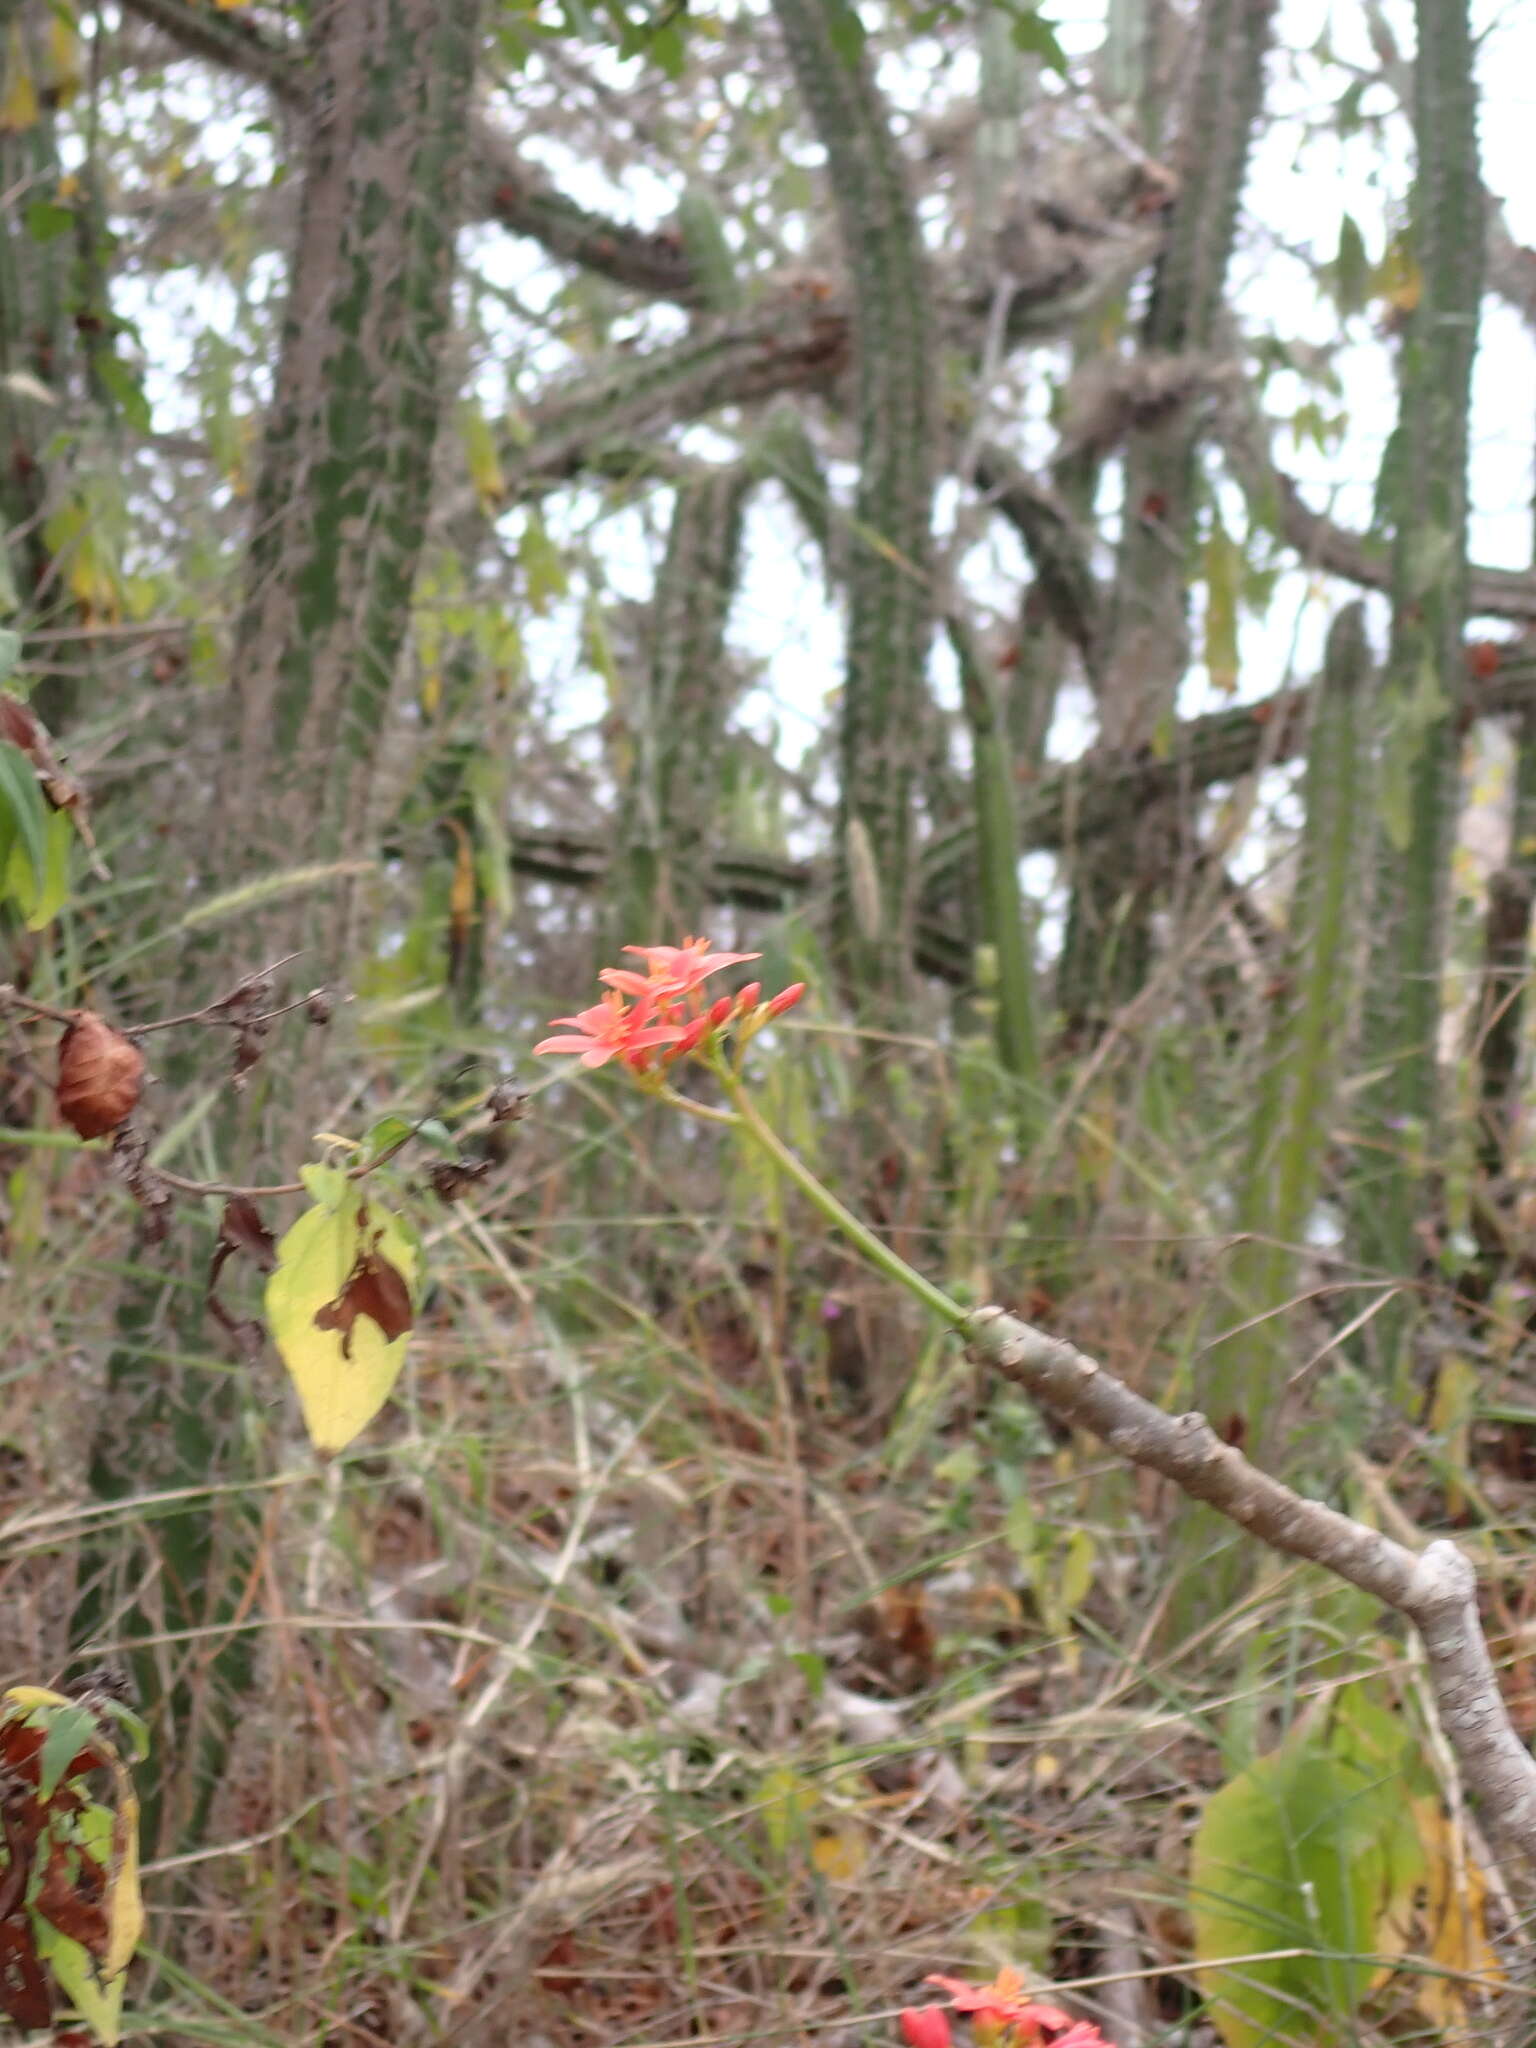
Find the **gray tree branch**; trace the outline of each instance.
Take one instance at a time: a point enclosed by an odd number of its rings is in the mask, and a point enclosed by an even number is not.
[[[1478,1616],[1475,1572],[1468,1558],[1449,1540],[1437,1539],[1418,1553],[1324,1504],[1297,1494],[1251,1464],[1198,1414],[1170,1415],[1142,1398],[1091,1358],[996,1306],[973,1314],[963,1330],[971,1357],[1017,1383],[1055,1415],[1089,1430],[1125,1458],[1165,1476],[1191,1498],[1203,1501],[1270,1547],[1318,1565],[1402,1614],[1420,1632],[1442,1725],[1487,1828],[1524,1856],[1536,1855],[1536,1764],[1517,1735],[1505,1709]]]

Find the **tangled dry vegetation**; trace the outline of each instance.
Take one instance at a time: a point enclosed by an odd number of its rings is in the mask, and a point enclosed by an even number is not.
[[[28,1184],[52,1222],[11,1289],[2,1630],[16,1664],[46,1673],[64,1662],[69,1615],[97,1600],[97,1653],[157,1658],[163,1696],[194,1702],[183,1725],[155,1730],[160,1837],[203,1844],[149,1865],[151,1968],[134,2001],[163,2043],[886,2042],[925,1971],[1021,1964],[1078,1994],[1118,2046],[1213,2039],[1188,1962],[1187,1837],[1239,1725],[1281,1728],[1346,1677],[1378,1669],[1410,1707],[1422,1674],[1370,1603],[1281,1562],[1215,1626],[1185,1637],[1170,1560],[1173,1501],[1083,1439],[1067,1439],[855,1276],[727,1150],[592,1093],[544,1093],[505,1161],[434,1229],[428,1297],[402,1398],[352,1455],[323,1468],[306,1456],[275,1367],[180,1359],[250,1449],[253,1478],[214,1501],[204,1626],[128,1642],[113,1623],[130,1588],[144,1616],[182,1565],[176,1497],[92,1499],[74,1477],[103,1418],[60,1396],[67,1373],[30,1370],[96,1270],[129,1253],[99,1204],[102,1163],[76,1153],[34,1156]],[[1198,1323],[1201,1275],[1221,1249],[1130,1198],[1104,1203],[1105,1230],[1047,1265],[1045,1223],[1068,1215],[1071,1177],[1104,1161],[1085,1140],[1056,1187],[990,1184],[978,1161],[945,1188],[890,1158],[884,1228],[912,1256],[941,1254],[932,1225],[942,1197],[951,1273],[1051,1320],[1153,1394],[1172,1390]],[[1480,1411],[1378,1435],[1357,1463],[1357,1511],[1467,1532],[1484,1568],[1487,1622],[1523,1733],[1536,1726],[1527,1580],[1535,1394],[1516,1348]],[[1021,1218],[1043,1233],[1032,1259],[1019,1254]],[[114,1433],[165,1425],[123,1413]]]

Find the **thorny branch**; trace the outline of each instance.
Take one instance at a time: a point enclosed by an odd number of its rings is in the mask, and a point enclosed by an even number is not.
[[[962,1329],[971,1358],[1019,1384],[1053,1414],[1088,1429],[1126,1459],[1161,1474],[1274,1549],[1313,1562],[1403,1615],[1419,1630],[1442,1725],[1485,1822],[1515,1852],[1536,1857],[1536,1764],[1517,1735],[1506,1712],[1478,1615],[1475,1570],[1466,1555],[1447,1539],[1433,1540],[1419,1553],[1318,1501],[1305,1498],[1256,1468],[1197,1414],[1170,1415],[1139,1396],[1093,1359],[994,1305],[969,1316]]]
[[[323,985],[272,1009],[260,1007],[269,999],[277,972],[300,955],[293,952],[242,978],[233,988],[198,1009],[142,1023],[114,1036],[131,1045],[151,1032],[196,1025],[229,1029],[235,1034],[234,1083],[238,1088],[261,1054],[263,1041],[272,1022],[302,1009],[317,1026],[329,1023],[336,998]],[[233,1202],[304,1194],[303,1180],[258,1184],[193,1179],[149,1162],[146,1136],[131,1114],[124,1113],[111,1131],[114,1168],[145,1209],[156,1235],[163,1235],[163,1216],[172,1191],[190,1198],[220,1198]],[[59,1007],[24,994],[10,983],[0,983],[0,1012],[11,1010],[62,1025],[67,1033],[91,1013]],[[378,1171],[419,1135],[431,1116],[430,1112],[389,1144],[344,1171],[347,1180],[362,1180]],[[527,1096],[504,1079],[487,1091],[486,1108],[492,1123],[520,1120],[526,1112]],[[439,1172],[473,1178],[473,1167],[447,1165]],[[435,1174],[434,1183],[448,1200],[450,1196]]]

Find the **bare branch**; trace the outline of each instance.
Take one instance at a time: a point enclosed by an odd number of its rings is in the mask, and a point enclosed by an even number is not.
[[[1255,406],[1223,405],[1217,429],[1234,476],[1260,513],[1272,516],[1282,539],[1309,565],[1365,588],[1385,590],[1391,581],[1391,561],[1388,547],[1349,529],[1307,506],[1298,484],[1275,465],[1268,444],[1268,424]],[[1468,613],[1520,620],[1536,620],[1536,574],[1474,565],[1468,569]]]
[[[964,1329],[971,1357],[1019,1384],[1054,1415],[1090,1430],[1124,1458],[1162,1474],[1192,1499],[1201,1500],[1275,1550],[1307,1560],[1373,1596],[1411,1621],[1421,1634],[1441,1722],[1488,1828],[1524,1855],[1536,1854],[1536,1765],[1509,1722],[1478,1617],[1475,1572],[1468,1558],[1449,1540],[1435,1540],[1419,1553],[1313,1499],[1302,1497],[1252,1465],[1198,1414],[1170,1415],[1144,1399],[1091,1358],[996,1306],[972,1315]]]
[[[469,148],[472,161],[466,195],[469,217],[491,219],[542,244],[553,255],[599,273],[637,292],[690,304],[700,298],[693,266],[680,238],[666,230],[646,231],[586,208],[556,190],[545,175],[521,158],[514,143],[482,119],[471,123]],[[185,52],[266,87],[284,104],[300,109],[307,99],[308,85],[298,49],[262,34],[239,18],[186,0],[127,0],[129,11],[175,41]]]
[[[1089,564],[1087,543],[1060,499],[1034,478],[1002,447],[986,442],[978,452],[975,478],[998,512],[1017,530],[1035,568],[1040,594],[1058,631],[1079,649],[1091,676],[1103,623],[1103,595]]]

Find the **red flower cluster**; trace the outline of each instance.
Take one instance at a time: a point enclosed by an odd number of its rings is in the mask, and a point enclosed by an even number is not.
[[[936,2004],[903,2010],[898,2021],[907,2048],[952,2048],[948,2009],[969,2017],[975,2025],[977,2039],[992,2048],[1112,2048],[1096,2027],[1086,2022],[1073,2022],[1068,2014],[1054,2006],[1035,2001],[1027,1995],[1021,1972],[1005,1967],[991,1984],[978,1987],[948,1976],[931,1975],[924,1981],[949,1992],[949,2009]]]
[[[694,1050],[705,1037],[730,1022],[758,1028],[796,1004],[806,991],[803,983],[792,984],[764,1004],[759,983],[750,983],[735,997],[721,997],[705,1008],[701,984],[717,971],[761,957],[756,953],[711,952],[707,938],[687,938],[681,946],[626,946],[622,950],[645,960],[646,972],[617,967],[603,968],[599,977],[607,990],[597,1004],[575,1015],[551,1020],[553,1024],[573,1027],[573,1034],[544,1039],[533,1052],[579,1054],[582,1066],[595,1069],[616,1058],[633,1072],[647,1072],[655,1058],[668,1065]]]

